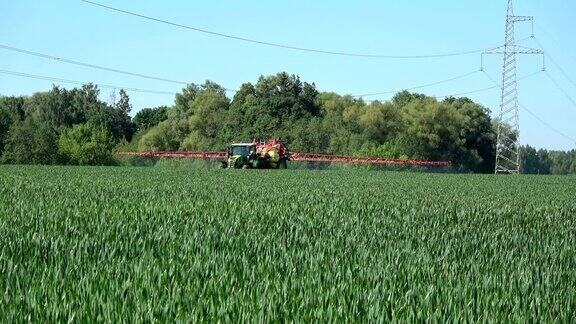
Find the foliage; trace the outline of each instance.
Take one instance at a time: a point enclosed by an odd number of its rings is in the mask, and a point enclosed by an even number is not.
[[[23,98],[19,97],[0,97],[0,158],[4,149],[4,144],[9,135],[9,131],[11,126],[17,122],[22,121],[24,114],[24,109],[23,111],[24,102]]]
[[[9,133],[5,141],[5,145],[2,160],[3,163],[17,164],[54,164],[61,163],[62,159],[59,153],[57,144],[58,136],[57,130],[50,124],[37,121],[35,117],[29,117],[22,121],[18,121],[11,125]]]
[[[175,151],[180,148],[180,144],[184,139],[188,133],[189,129],[187,121],[183,119],[169,119],[160,123],[156,126],[152,128],[141,137],[139,141],[139,151]]]
[[[154,108],[145,108],[138,111],[132,120],[136,127],[136,131],[143,131],[157,125],[168,118],[167,114],[168,106],[161,106]]]
[[[69,129],[65,130],[60,136],[58,144],[60,152],[67,158],[70,163],[78,165],[108,165],[113,164],[113,158],[111,152],[113,143],[106,129],[101,127],[95,126],[89,123],[84,124],[78,124]]]
[[[576,238],[574,177],[507,177],[380,172],[336,171],[247,172],[228,170],[192,170],[187,166],[176,168],[101,168],[0,166],[0,290],[2,294],[1,318],[10,323],[30,319],[42,322],[316,322],[512,322],[530,323],[571,322],[576,315],[576,273],[574,269]]]
[[[444,104],[441,104],[432,99],[418,99],[411,102],[404,108],[405,112],[405,121],[407,126],[399,140],[401,150],[410,156],[419,159],[442,160],[453,160],[456,151],[461,149],[462,145],[462,140],[460,137],[460,131],[463,127],[463,117],[455,110]]]
[[[78,130],[103,129],[102,134],[109,134],[112,145],[124,140],[131,141],[135,128],[128,113],[131,107],[128,96],[125,92],[121,91],[121,99],[117,107],[111,107],[98,99],[99,91],[95,85],[88,84],[78,88],[68,90],[55,86],[49,91],[36,93],[29,97],[0,97],[0,151],[3,163],[32,164],[87,163],[102,164],[104,155],[110,155],[111,145],[107,143],[97,149],[105,149],[107,153],[101,152],[90,158],[85,157],[81,158],[67,150],[79,151],[86,150],[97,141],[108,142],[102,138],[94,138],[90,136],[81,136]],[[73,149],[69,146],[63,151],[58,149],[59,141],[63,138],[68,138],[72,133],[76,141],[80,139],[88,142],[74,144],[83,149]],[[73,154],[71,159],[66,158],[65,154]],[[72,130],[78,125],[86,125]]]
[[[572,150],[567,152],[559,151],[550,151],[549,154],[551,161],[551,170],[552,174],[576,174],[576,150]]]
[[[361,157],[364,156],[384,158],[397,159],[407,159],[408,157],[404,155],[401,155],[396,146],[390,143],[386,143],[381,145],[373,147],[364,147],[357,151],[356,155]]]
[[[520,148],[521,166],[521,172],[529,174],[576,174],[576,150],[566,152],[558,151],[550,151],[543,149],[536,150],[536,149],[527,145]]]
[[[125,90],[121,89],[119,92],[119,100],[116,104],[115,108],[120,111],[125,115],[129,114],[132,108],[129,97]]]
[[[450,98],[445,98],[444,103],[448,104],[459,112],[464,117],[462,128],[460,131],[460,136],[463,146],[455,157],[456,163],[466,167],[475,172],[483,172],[488,173],[494,170],[495,164],[496,146],[495,148],[496,134],[494,127],[493,129],[489,110],[475,103],[471,100],[467,98]]]

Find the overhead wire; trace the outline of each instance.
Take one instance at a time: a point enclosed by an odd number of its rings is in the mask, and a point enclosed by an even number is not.
[[[423,55],[392,55],[372,54],[349,52],[334,51],[310,48],[288,45],[280,43],[265,41],[244,37],[223,33],[177,23],[162,19],[106,5],[96,2],[88,0],[79,0],[85,3],[112,11],[140,18],[151,21],[206,34],[255,44],[291,50],[314,53],[342,56],[372,58],[395,59],[421,59],[436,58],[460,56],[478,53],[488,49],[487,48],[447,53]]]
[[[528,113],[534,118],[551,130],[556,133],[568,140],[572,142],[576,147],[576,139],[568,135],[557,129],[542,119],[530,110],[524,106],[520,103],[519,102],[519,106]]]
[[[563,75],[569,82],[576,87],[576,83],[573,80],[548,52],[544,48],[540,41],[534,36],[534,40],[538,46],[545,54],[548,58],[553,64]],[[548,78],[554,85],[571,103],[576,108],[576,101],[560,84],[546,69],[546,75]]]
[[[518,106],[525,111],[542,124],[546,127],[552,131],[574,143],[576,146],[576,139],[570,136],[559,130],[544,120],[536,114],[524,106],[522,103],[518,102]],[[485,76],[492,82],[496,85],[495,86],[501,89],[500,85],[485,71],[483,71]],[[531,75],[535,75],[540,73],[543,71],[539,71],[534,73]]]
[[[555,86],[572,104],[576,109],[576,100],[573,99],[568,92],[566,92],[562,86],[552,77],[548,71],[545,72],[545,73],[548,78]]]
[[[146,93],[168,95],[176,95],[176,93],[164,91],[145,89],[112,85],[107,84],[103,83],[89,82],[85,82],[74,80],[64,79],[46,76],[32,74],[2,69],[0,69],[0,74],[10,75],[29,78],[34,79],[42,80],[51,81],[59,83],[63,83],[79,85],[83,85],[91,83],[97,85],[102,88],[117,89],[123,89],[127,91]]]
[[[146,93],[156,94],[171,95],[176,95],[176,92],[171,92],[159,90],[136,88],[132,87],[128,87],[117,85],[112,85],[104,83],[94,82],[87,82],[75,80],[65,79],[53,77],[27,73],[8,70],[4,69],[0,69],[0,74],[10,75],[29,78],[34,79],[50,81],[61,83],[73,84],[78,85],[82,85],[91,83],[99,86],[103,88],[116,89],[123,89],[127,91]],[[439,99],[453,97],[486,91],[492,89],[499,87],[500,86],[493,86],[491,87],[483,88],[465,92],[457,93],[445,96],[433,97]],[[537,73],[534,73],[523,77],[518,80],[520,80],[531,76]],[[373,102],[379,100],[368,100],[365,102]]]
[[[470,91],[457,93],[455,94],[443,96],[435,97],[438,99],[440,99],[452,97],[456,97],[471,94],[482,92],[490,90],[501,87],[497,83],[496,85],[488,87]],[[523,76],[518,78],[517,80],[520,81],[527,79],[541,73],[541,71],[537,71]],[[487,73],[483,70],[480,71],[486,74]]]
[[[4,49],[22,54],[38,57],[52,61],[69,64],[100,70],[148,79],[183,85],[192,84],[188,82],[176,80],[134,72],[124,70],[80,61],[56,56],[20,48],[4,44],[0,44],[0,49]],[[475,70],[447,79],[438,81],[416,86],[408,87],[402,90],[415,90],[442,84],[450,82],[464,78],[479,72],[479,70]],[[351,97],[359,98],[367,96],[372,96],[396,93],[401,90],[390,90],[385,92],[360,95],[354,95]],[[485,88],[463,93],[461,95],[469,94],[488,90],[493,88]],[[222,88],[228,92],[236,92],[239,90],[228,88]]]
[[[455,93],[447,95],[441,96],[430,96],[439,100],[442,99],[453,97],[457,97],[472,94],[483,92],[494,89],[499,88],[500,88],[500,86],[496,84],[497,85],[477,89],[464,92]],[[519,78],[518,77],[518,81],[524,80],[534,76],[542,72],[543,71],[538,71],[523,76]],[[386,94],[397,93],[402,90],[394,90],[396,91],[390,91]],[[366,100],[366,102],[370,102],[381,101],[376,99],[377,100]],[[479,72],[481,71],[485,73],[486,72],[482,70],[478,71]],[[411,90],[409,89],[403,89],[406,90]]]
[[[553,64],[563,75],[572,85],[576,87],[576,82],[573,81],[573,80],[557,62],[550,54],[548,51],[546,51],[540,42],[536,37],[533,37],[533,39],[538,46],[545,54]]]
[[[546,30],[540,23],[535,22],[533,23],[537,26],[535,27],[549,36],[547,37],[552,40],[556,45],[560,45],[561,41],[560,41],[551,33]],[[576,56],[570,53],[565,53],[567,57],[568,57],[576,62]]]
[[[556,61],[550,54],[548,51],[546,51],[538,39],[534,36],[534,41],[540,48],[545,54],[552,63],[572,85],[576,87],[576,83],[572,79]],[[546,75],[552,83],[570,102],[576,108],[576,101],[560,84],[547,70]]]
[[[491,87],[487,87],[475,90],[464,92],[449,95],[434,97],[437,99],[443,99],[453,97],[457,97],[465,95],[473,94],[482,92],[498,88],[498,86],[489,86]]]
[[[464,74],[453,77],[448,79],[430,83],[422,85],[406,88],[403,90],[414,90],[428,87],[442,84],[450,82],[464,78],[477,73],[481,71],[480,70],[476,70],[474,71],[468,72]],[[398,91],[384,91],[386,92],[372,93],[365,94],[359,95],[352,95],[352,97],[365,97],[381,95],[389,94],[397,92]]]
[[[549,40],[551,40],[558,45],[562,43],[554,34],[550,32],[544,27],[545,23],[542,19],[538,18],[538,20],[534,20],[533,22],[533,26],[534,26],[540,31],[541,31],[547,35]],[[532,11],[528,8],[522,2],[518,2],[517,6],[522,7],[523,11],[527,12],[529,16],[533,16],[535,15],[531,13]],[[576,61],[576,56],[574,56],[570,53],[564,53],[573,60]],[[544,50],[541,45],[540,47],[542,51],[543,50],[544,52]],[[532,37],[530,38],[534,38],[536,37]]]
[[[192,83],[190,82],[182,81],[165,78],[138,73],[128,71],[94,64],[82,62],[81,61],[64,58],[38,52],[15,47],[3,44],[0,44],[0,49],[8,50],[22,54],[38,57],[50,60],[84,67],[116,73],[132,76],[153,80],[166,82],[185,86]],[[236,90],[224,88],[227,92],[236,92]]]

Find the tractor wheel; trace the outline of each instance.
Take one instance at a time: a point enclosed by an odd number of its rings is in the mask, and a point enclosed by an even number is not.
[[[286,159],[281,159],[279,162],[278,169],[287,169],[287,163]]]

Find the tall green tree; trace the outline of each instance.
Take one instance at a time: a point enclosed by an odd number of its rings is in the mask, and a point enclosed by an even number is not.
[[[168,118],[168,113],[167,115],[168,107],[166,106],[159,106],[161,107],[149,108],[145,108],[138,111],[132,120],[136,128],[136,131],[139,132],[150,128],[157,125]]]
[[[550,174],[552,167],[552,162],[549,156],[547,151],[543,150],[537,150],[530,146],[522,146],[520,149],[520,172],[526,174]]]
[[[404,127],[402,118],[401,111],[391,103],[385,103],[375,102],[363,108],[362,114],[358,118],[359,123],[368,139],[378,144],[378,145],[393,141],[394,139]]]
[[[401,108],[409,104],[414,101],[427,99],[426,95],[415,93],[413,93],[406,90],[403,90],[394,95],[392,99],[392,103],[396,105],[397,107]]]
[[[120,89],[119,94],[119,100],[116,104],[115,108],[119,110],[126,115],[127,115],[131,112],[132,108],[129,97],[125,90],[124,89]]]
[[[437,102],[435,99],[417,99],[412,101],[403,108],[404,112],[404,120],[406,127],[398,139],[398,143],[402,151],[412,158],[432,160],[453,160],[460,155],[464,145],[464,140],[459,136],[465,122],[465,118],[454,109],[446,104]]]
[[[62,162],[61,154],[60,156],[57,143],[58,137],[58,133],[52,124],[45,121],[38,121],[34,116],[29,116],[23,121],[14,123],[9,130],[9,134],[6,139],[2,159],[2,163],[19,164],[57,164]]]
[[[225,96],[225,91],[222,87],[212,84],[206,84],[197,94],[190,106],[191,115],[188,118],[189,127],[191,131],[190,135],[185,138],[182,144],[182,148],[188,150],[206,150],[226,147],[224,139],[227,138],[225,122],[230,104],[229,99]]]
[[[14,123],[21,121],[24,117],[24,97],[0,97],[0,158],[4,149],[5,142],[9,134],[9,130]]]
[[[59,138],[58,145],[60,153],[66,158],[69,163],[77,165],[109,165],[115,163],[111,152],[113,145],[113,141],[105,128],[87,123],[85,124],[76,124],[71,128],[64,131]]]
[[[559,151],[552,151],[548,153],[549,156],[552,162],[551,169],[552,174],[576,174],[576,150],[572,150],[567,152]]]
[[[494,167],[496,150],[495,146],[496,134],[493,128],[489,110],[482,106],[475,103],[468,98],[445,98],[444,103],[449,105],[460,113],[465,118],[460,133],[464,148],[460,153],[460,155],[455,157],[456,162],[464,166],[470,171],[488,173],[493,171]]]
[[[173,150],[199,148],[208,149],[223,149],[220,138],[224,136],[223,127],[226,123],[226,115],[224,111],[228,109],[229,101],[225,94],[224,88],[212,82],[208,81],[200,86],[190,84],[184,88],[182,94],[176,94],[175,106],[167,111],[167,119],[161,122],[156,126],[151,128],[139,141],[139,150]]]

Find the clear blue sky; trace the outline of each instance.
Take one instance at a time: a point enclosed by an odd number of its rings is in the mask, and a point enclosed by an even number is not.
[[[235,88],[245,81],[255,82],[259,76],[284,71],[299,75],[303,81],[315,82],[319,90],[333,91],[343,94],[359,94],[397,90],[446,79],[479,69],[480,58],[478,54],[437,59],[403,60],[344,57],[300,52],[251,44],[172,27],[109,11],[74,0],[26,0],[22,1],[0,0],[0,44],[7,45],[89,63],[161,77],[198,83],[210,79],[228,88]],[[449,0],[430,1],[376,0],[365,1],[307,0],[264,1],[246,0],[174,1],[96,0],[104,4],[196,27],[244,37],[296,46],[338,51],[399,55],[414,55],[464,51],[500,45],[504,36],[505,0],[473,1]],[[536,15],[536,35],[544,47],[572,80],[576,82],[576,49],[575,36],[576,2],[572,0],[516,0],[516,15]],[[0,69],[74,80],[174,92],[181,90],[179,85],[85,68],[24,55],[0,49]],[[520,102],[557,129],[576,139],[576,106],[559,91],[543,72],[519,83]],[[521,110],[522,141],[537,147],[556,149],[574,149],[575,144],[548,129],[526,112]],[[463,79],[419,90],[424,94],[440,96],[474,90],[494,85],[481,72]],[[0,95],[26,95],[49,89],[53,82],[0,74]],[[167,95],[129,92],[135,111],[145,107],[173,104],[173,96]],[[499,89],[468,95],[490,109],[494,115],[498,112]],[[548,72],[572,98],[576,99],[576,87],[549,61]],[[539,71],[542,60],[537,56],[519,58],[518,76]],[[492,56],[485,59],[485,69],[496,80],[500,79],[502,57]],[[530,36],[530,24],[517,27],[517,40]],[[108,100],[111,90],[102,88],[101,99]],[[520,45],[537,47],[533,40],[527,38]],[[390,95],[373,98],[389,99]],[[61,84],[69,89],[74,85]]]

